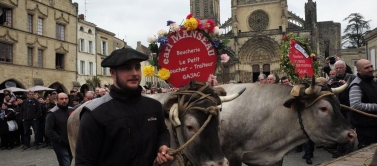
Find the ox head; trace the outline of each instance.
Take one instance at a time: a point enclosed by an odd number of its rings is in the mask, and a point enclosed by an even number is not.
[[[205,123],[211,114],[211,117],[206,127],[204,127],[202,132],[193,139],[183,151],[186,156],[194,165],[212,166],[223,166],[228,165],[228,161],[222,152],[218,136],[219,124],[219,116],[218,116],[220,109],[217,107],[224,101],[231,100],[240,95],[218,96],[221,94],[226,94],[223,88],[216,89],[202,83],[193,81],[190,84],[182,88],[170,96],[168,100],[163,104],[163,108],[168,111],[170,121],[172,124],[173,132],[176,132],[177,140],[181,147],[185,143],[197,133]]]
[[[322,79],[317,79],[317,82],[313,76],[311,84],[303,84],[297,85],[292,88],[291,95],[295,97],[288,100],[284,103],[284,107],[290,108],[294,111],[298,112],[299,117],[301,114],[302,122],[302,130],[304,127],[304,130],[313,142],[317,144],[345,144],[353,142],[356,138],[356,134],[354,130],[352,130],[350,125],[340,112],[341,107],[339,102],[335,94],[341,92],[347,88],[348,84],[344,84],[343,86],[336,88],[331,89],[327,87],[325,83],[321,82]]]

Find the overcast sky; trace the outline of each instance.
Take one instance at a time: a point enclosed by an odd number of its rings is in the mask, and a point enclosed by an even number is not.
[[[86,20],[95,24],[99,27],[115,33],[118,38],[123,39],[132,47],[136,49],[137,41],[141,41],[143,45],[148,45],[147,40],[146,42],[148,36],[156,34],[158,30],[163,29],[169,30],[166,24],[166,20],[173,20],[180,24],[190,12],[189,5],[190,0],[105,0],[72,0],[79,4],[79,14],[86,14]],[[366,20],[371,20],[370,23],[371,29],[377,28],[377,18],[376,14],[377,8],[377,0],[316,0],[317,4],[317,21],[329,21],[340,22],[342,25],[342,32],[348,22],[342,20],[352,13],[359,13],[363,15]],[[288,10],[303,18],[305,17],[304,12],[304,7],[306,0],[288,0]],[[231,15],[231,0],[220,0],[220,9],[221,23],[224,23]]]

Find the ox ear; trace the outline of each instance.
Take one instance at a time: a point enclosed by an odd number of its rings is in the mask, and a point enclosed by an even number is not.
[[[227,93],[223,87],[213,87],[214,91],[214,93],[218,95],[219,96],[226,96],[227,94]]]
[[[296,101],[298,100],[295,98],[291,98],[289,99],[286,101],[285,101],[283,105],[287,108],[290,108],[290,110],[292,106],[295,102]]]
[[[178,99],[178,96],[174,94],[172,94],[165,102],[162,106],[164,110],[170,110],[173,104],[176,103],[177,103]]]

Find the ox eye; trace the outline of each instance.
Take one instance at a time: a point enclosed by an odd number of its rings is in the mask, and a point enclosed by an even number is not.
[[[327,107],[320,107],[320,110],[323,112],[327,111]]]
[[[193,129],[195,128],[191,126],[187,126],[187,129],[191,131],[195,130]]]

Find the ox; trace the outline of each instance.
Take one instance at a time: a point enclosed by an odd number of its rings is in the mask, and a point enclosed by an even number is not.
[[[243,91],[233,95],[225,96],[219,96],[219,94],[224,94],[222,88],[214,89],[202,83],[194,82],[194,81],[187,86],[182,88],[176,92],[157,95],[151,95],[151,97],[157,99],[164,104],[163,107],[166,111],[167,115],[165,120],[171,135],[171,149],[176,148],[188,141],[201,127],[208,119],[208,121],[202,131],[183,151],[184,156],[186,156],[193,165],[214,166],[228,166],[228,161],[222,152],[218,137],[219,121],[218,110],[219,110],[217,106],[223,102],[232,100],[239,96]],[[76,109],[71,115],[68,120],[68,136],[71,149],[74,157],[75,155],[76,140],[80,123],[80,115],[82,108],[89,102],[87,102]],[[178,161],[175,161],[165,165],[176,165]],[[95,103],[95,100],[90,101]]]
[[[325,86],[316,84],[313,76],[311,85],[303,84],[293,87],[276,84],[272,85],[262,84],[229,84],[221,86],[229,93],[237,91],[246,86],[245,94],[231,102],[222,104],[220,139],[223,152],[232,166],[241,166],[242,162],[248,165],[282,165],[282,161],[285,154],[298,145],[302,144],[310,138],[314,143],[323,145],[338,144],[345,144],[353,142],[356,137],[356,133],[352,130],[350,125],[340,112],[340,104],[334,94],[340,92],[346,88],[347,84],[338,88],[329,89]]]

